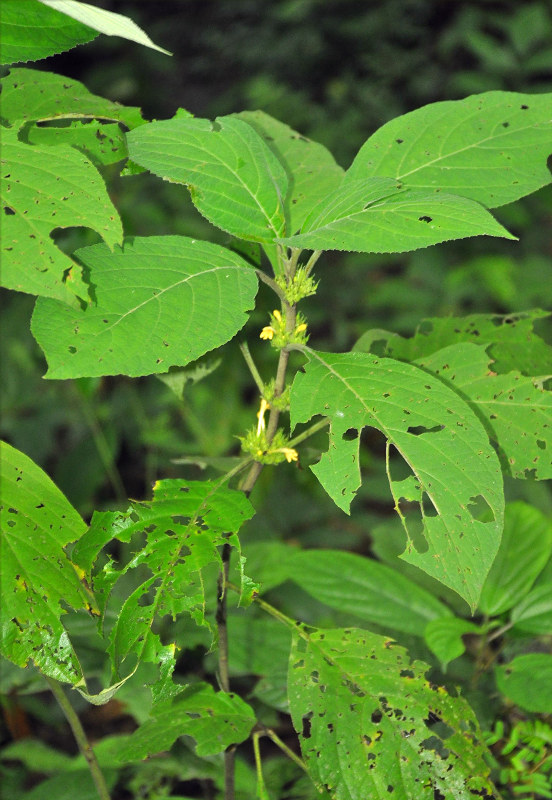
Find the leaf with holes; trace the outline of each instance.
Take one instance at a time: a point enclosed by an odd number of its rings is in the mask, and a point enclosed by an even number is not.
[[[444,689],[430,684],[424,676],[430,665],[411,659],[405,649],[384,637],[359,629],[314,630],[305,628],[294,634],[288,677],[290,707],[294,726],[300,736],[302,753],[312,778],[318,787],[328,790],[336,800],[357,800],[361,798],[407,800],[432,800],[436,797],[453,797],[457,800],[473,800],[474,795],[493,797],[485,756],[486,752],[474,713],[462,697],[448,695]]]
[[[460,392],[484,423],[490,438],[498,446],[504,472],[516,478],[532,477],[538,479],[552,478],[552,393],[542,388],[542,383],[516,372],[498,375],[493,372],[493,361],[486,355],[485,348],[474,344],[466,343],[450,346],[418,361],[421,366],[438,376],[452,388]]]
[[[392,120],[375,132],[362,147],[346,174],[345,181],[367,180],[376,177],[391,177],[404,183],[407,187],[431,192],[444,191],[476,201],[488,208],[494,208],[518,199],[550,183],[551,177],[547,164],[552,148],[552,94],[527,95],[511,92],[494,91],[455,101],[447,101],[430,104]]]
[[[361,353],[337,354],[322,353],[306,349],[309,360],[304,372],[297,375],[291,389],[291,426],[308,421],[317,414],[330,418],[329,449],[312,469],[334,502],[347,513],[361,481],[359,465],[359,433],[365,425],[379,429],[410,467],[412,474],[406,481],[395,480],[389,474],[391,490],[397,505],[403,496],[420,510],[415,520],[409,520],[412,509],[403,516],[408,542],[403,558],[459,593],[474,608],[498,547],[502,528],[504,504],[500,463],[481,422],[463,399],[440,380],[417,366]],[[480,505],[493,517],[484,522],[479,519]]]
[[[253,516],[255,511],[243,493],[228,489],[215,482],[187,482],[179,480],[164,480],[156,483],[152,502],[134,502],[126,513],[106,512],[94,516],[88,533],[79,541],[72,554],[73,560],[91,577],[99,602],[101,613],[105,616],[110,593],[119,580],[124,587],[126,577],[130,575],[137,584],[120,609],[110,635],[110,652],[116,676],[120,675],[130,655],[135,655],[139,661],[151,661],[161,665],[161,676],[155,692],[157,697],[163,697],[175,690],[170,680],[174,663],[174,644],[163,645],[159,635],[152,628],[154,622],[169,614],[173,620],[180,614],[190,614],[198,625],[205,625],[205,590],[201,571],[210,564],[220,564],[219,548],[228,542],[239,551],[239,540],[235,534],[244,522]],[[95,575],[93,567],[102,548],[114,538],[129,543],[138,533],[146,539],[126,565],[117,570],[109,563]],[[255,587],[249,584],[243,602],[248,602]]]
[[[289,187],[285,202],[285,209],[287,221],[286,229],[290,235],[298,231],[309,214],[320,202],[338,188],[343,179],[344,171],[335,161],[332,155],[324,146],[301,135],[285,124],[275,119],[262,111],[245,111],[235,115],[253,127],[264,140],[286,169]]]
[[[23,668],[31,661],[45,674],[64,682],[84,686],[82,671],[62,621],[66,605],[74,609],[95,609],[94,600],[81,582],[79,572],[64,551],[65,546],[81,537],[86,530],[86,525],[61,492],[38,466],[21,452],[2,442],[0,446],[0,461],[2,480],[0,486],[2,553],[0,586],[2,597],[1,607],[2,655]]]
[[[285,224],[284,199],[287,192],[288,180],[283,166],[258,133],[248,124],[235,116],[219,117],[215,122],[205,119],[196,119],[185,112],[179,112],[173,119],[150,123],[131,132],[127,137],[130,157],[137,163],[163,178],[188,185],[194,203],[200,213],[216,226],[242,239],[260,242],[272,242],[274,238],[284,234]]]
[[[169,749],[180,736],[192,736],[196,741],[196,751],[199,756],[207,756],[219,753],[232,744],[238,744],[247,738],[256,721],[254,710],[237,695],[223,692],[215,692],[212,686],[204,683],[198,683],[187,687],[173,698],[157,704],[153,708],[150,716],[124,743],[118,755],[118,761],[140,761],[152,755]]]
[[[79,307],[76,295],[88,300],[88,286],[82,281],[80,267],[57,247],[50,236],[55,228],[82,226],[91,228],[100,234],[110,248],[122,241],[122,228],[120,219],[107,193],[104,182],[96,169],[85,156],[70,146],[32,146],[19,141],[15,129],[4,129],[1,162],[0,193],[2,208],[2,285],[10,289],[51,298]]]
[[[284,565],[290,578],[319,601],[343,612],[379,625],[386,629],[406,632],[416,636],[422,636],[424,628],[429,621],[450,615],[448,608],[427,591],[396,571],[371,559],[343,551],[310,549],[296,552]]]
[[[466,198],[449,194],[440,194],[408,189],[390,178],[371,178],[366,180],[346,181],[311,211],[298,235],[279,239],[279,243],[294,247],[318,250],[337,250],[384,253],[396,253],[414,250],[445,241],[480,235],[491,235],[514,239],[512,235],[496,221],[483,206]]]
[[[135,376],[166,372],[172,366],[183,366],[231,339],[247,321],[247,313],[253,306],[258,284],[255,272],[239,255],[218,245],[178,236],[129,239],[112,253],[103,244],[77,250],[77,255],[90,271],[96,302],[85,309],[74,309],[53,300],[39,299],[33,315],[32,332],[45,353],[49,367],[46,378],[60,378],[122,374]]]

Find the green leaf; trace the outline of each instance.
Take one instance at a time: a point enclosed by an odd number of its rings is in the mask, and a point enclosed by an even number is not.
[[[147,124],[132,132],[127,136],[130,158],[165,179],[186,184],[196,207],[214,225],[242,239],[260,242],[272,242],[274,238],[284,234],[285,224],[284,202],[288,180],[283,166],[260,136],[250,125],[234,116],[220,117],[214,122],[179,113],[172,119]]]
[[[90,27],[68,17],[60,11],[47,7],[37,0],[27,0],[23,3],[19,0],[2,0],[2,9],[0,47],[0,64],[6,64],[39,60],[68,50],[79,44],[87,43],[97,37],[98,33]]]
[[[292,234],[299,230],[310,213],[320,202],[338,188],[343,179],[344,171],[335,161],[332,155],[324,146],[305,137],[286,125],[262,111],[245,111],[235,115],[253,127],[264,140],[278,159],[285,167],[289,184],[288,192],[285,201],[288,234]]]
[[[372,135],[359,151],[346,175],[345,181],[367,180],[376,176],[389,177],[402,181],[409,187],[433,192],[442,190],[474,200],[491,209],[512,202],[550,183],[551,175],[546,163],[552,148],[552,94],[527,95],[510,92],[493,91],[456,101],[447,101],[430,104],[388,122]]]
[[[40,0],[44,5],[49,6],[93,29],[110,36],[116,36],[130,40],[168,55],[172,55],[170,52],[154,44],[147,34],[135,23],[128,17],[76,0]]]
[[[178,236],[127,238],[123,247],[111,252],[103,244],[77,250],[77,255],[90,270],[94,287],[95,304],[83,309],[74,309],[53,300],[39,299],[33,315],[32,332],[45,353],[49,367],[46,377],[55,378],[125,374],[131,376],[165,373],[172,366],[183,366],[231,339],[247,321],[247,313],[253,306],[257,288],[256,274],[240,256],[218,245]]]
[[[61,492],[38,466],[21,452],[2,442],[0,446],[0,463],[2,479],[0,489],[2,551],[1,574],[1,595],[2,655],[23,668],[31,661],[44,673],[60,681],[84,685],[82,671],[60,618],[65,612],[62,603],[74,609],[93,609],[94,601],[81,582],[78,570],[65,554],[64,547],[79,538],[86,529],[86,525]]]
[[[318,250],[339,250],[384,253],[396,253],[414,250],[445,241],[479,235],[491,235],[514,239],[492,216],[487,210],[477,203],[460,196],[408,190],[390,178],[373,178],[366,180],[346,181],[334,192],[327,197],[311,212],[298,235],[279,239],[279,243],[294,247]]]
[[[538,509],[523,502],[518,501],[506,505],[503,537],[497,555],[482,590],[479,607],[487,616],[495,616],[514,607],[528,592],[552,553],[552,523]]]
[[[468,620],[456,617],[449,616],[432,620],[427,625],[424,632],[424,638],[428,646],[440,661],[444,673],[448,664],[466,651],[462,636],[469,633],[481,633],[481,629],[476,625]]]
[[[552,655],[541,653],[532,653],[515,657],[510,663],[496,667],[495,674],[498,687],[503,694],[517,705],[525,710],[537,713],[548,714],[552,713]]]
[[[492,442],[497,442],[504,472],[516,478],[532,477],[542,479],[552,478],[552,393],[542,388],[542,382],[523,376],[517,372],[499,375],[494,372],[492,360],[486,355],[485,348],[471,343],[463,343],[446,347],[431,356],[420,359],[417,363],[442,379],[449,387],[458,390],[483,421]]]
[[[109,563],[93,579],[103,616],[106,611],[107,600],[116,583],[128,575],[133,577],[135,588],[124,602],[110,635],[110,649],[115,673],[118,677],[129,656],[136,655],[138,662],[151,661],[161,665],[161,678],[156,690],[161,696],[174,690],[174,686],[169,682],[174,664],[174,644],[163,645],[158,634],[151,630],[155,620],[169,614],[173,619],[186,612],[200,625],[205,624],[205,588],[200,571],[211,563],[220,564],[219,547],[227,543],[239,550],[239,540],[235,534],[243,523],[254,515],[254,510],[243,493],[228,489],[215,482],[186,482],[179,480],[157,481],[152,502],[133,503],[126,513],[106,513],[95,515],[88,532],[77,544],[72,555],[74,561],[90,576],[97,557],[104,546],[114,538],[129,543],[137,533],[146,538],[126,565],[117,570]]]
[[[466,342],[485,346],[494,360],[493,371],[499,374],[516,370],[528,376],[552,374],[552,347],[543,341],[533,330],[535,321],[551,316],[549,311],[535,310],[506,315],[475,314],[464,317],[445,317],[424,319],[412,337],[407,338],[385,331],[375,330],[366,332],[356,343],[353,350],[363,352],[374,352],[375,343],[384,343],[383,355],[401,360],[414,361],[434,353],[451,344]]]
[[[356,800],[362,798],[434,800],[436,796],[453,797],[457,800],[473,800],[474,795],[491,796],[492,790],[484,757],[486,752],[475,716],[463,698],[449,696],[444,690],[429,683],[424,677],[429,665],[411,660],[406,650],[388,639],[360,629],[303,631],[294,635],[289,671],[289,695],[293,723],[300,736],[302,753],[312,778],[319,788],[324,787],[337,800]]]
[[[360,484],[359,453],[359,433],[366,424],[380,430],[408,464],[412,474],[406,481],[395,480],[389,475],[391,489],[397,506],[402,496],[420,508],[420,515],[412,524],[406,517],[407,548],[401,558],[420,568],[457,592],[474,608],[477,603],[482,585],[498,549],[503,517],[503,498],[500,465],[482,424],[461,397],[442,382],[416,366],[361,353],[331,354],[307,350],[309,361],[303,374],[297,374],[291,389],[291,426],[308,421],[318,413],[331,419],[329,450],[312,469],[336,504],[348,513],[351,501]],[[479,503],[493,515],[492,521],[483,522],[477,518]]]
[[[125,135],[117,123],[104,124],[76,121],[62,127],[49,127],[31,126],[26,135],[26,143],[42,146],[69,145],[78,149],[98,168],[102,166],[113,164],[126,158],[127,154]]]
[[[25,123],[65,118],[74,119],[100,118],[104,120],[122,122],[130,129],[145,123],[138,107],[127,107],[102,97],[92,94],[81,82],[54,73],[24,68],[11,68],[9,74],[0,81],[2,92],[2,117],[13,126],[20,127]]]
[[[196,741],[196,751],[199,756],[207,756],[222,752],[228,745],[240,743],[247,738],[256,721],[255,714],[249,705],[236,695],[223,692],[215,692],[211,685],[199,683],[187,687],[174,698],[154,706],[151,717],[134,732],[122,747],[119,756],[119,761],[140,761],[151,755],[169,749],[180,736],[192,736]]]
[[[529,635],[539,636],[543,635],[552,636],[552,593],[550,584],[536,586],[512,609],[510,621],[514,624],[514,631]]]
[[[10,289],[52,298],[79,307],[75,295],[88,298],[88,288],[82,281],[79,267],[55,245],[50,234],[56,228],[83,226],[97,230],[110,248],[122,241],[122,225],[116,210],[110,200],[102,179],[96,169],[84,155],[69,146],[32,146],[19,141],[15,129],[2,129],[2,175],[0,181],[0,192],[3,209],[2,264],[2,285]]]
[[[286,565],[290,578],[319,601],[336,609],[373,623],[422,637],[427,621],[449,615],[450,611],[429,593],[396,571],[373,560],[351,553],[335,550],[308,550],[296,552]]]

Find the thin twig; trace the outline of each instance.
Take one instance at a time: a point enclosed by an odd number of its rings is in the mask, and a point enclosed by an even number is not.
[[[80,752],[84,758],[88,766],[90,771],[99,796],[103,800],[110,800],[109,792],[103,774],[99,765],[92,747],[86,736],[85,732],[76,713],[68,699],[61,685],[55,680],[45,675],[45,679],[62,710],[70,726],[78,746]]]
[[[265,385],[255,364],[251,355],[248,344],[245,342],[240,342],[239,346],[248,367],[261,395],[264,396],[265,392]]]

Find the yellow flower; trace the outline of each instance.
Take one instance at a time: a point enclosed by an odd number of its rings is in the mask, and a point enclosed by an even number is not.
[[[305,323],[301,323],[303,324],[298,325],[295,330],[295,333],[299,333],[305,331],[307,328],[307,324]]]
[[[298,454],[296,450],[292,448],[286,447],[281,447],[273,452],[282,452],[285,456],[288,463],[290,463],[298,460]]]
[[[281,314],[279,310],[275,309],[273,312],[273,315],[276,320],[280,323],[282,322],[282,318]]]
[[[259,412],[257,414],[258,419],[257,434],[258,437],[261,433],[261,432],[265,430],[265,426],[264,415],[267,409],[270,408],[269,404],[264,397],[261,400]]]
[[[260,338],[266,340],[272,340],[273,337],[275,333],[274,329],[270,326],[265,326],[262,330],[260,334]]]

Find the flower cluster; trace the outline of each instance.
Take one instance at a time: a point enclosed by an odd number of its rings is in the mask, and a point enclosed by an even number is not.
[[[318,286],[318,282],[308,275],[303,267],[300,267],[291,279],[281,276],[276,277],[276,282],[280,288],[284,291],[287,301],[290,306],[295,305],[304,298],[315,294]]]
[[[250,455],[258,462],[269,465],[275,465],[286,461],[290,463],[298,460],[298,454],[296,450],[288,446],[288,440],[283,431],[279,428],[270,443],[266,439],[266,427],[264,417],[266,410],[270,407],[266,400],[262,397],[260,409],[257,415],[258,421],[256,429],[250,429],[245,437],[240,437],[242,451]]]
[[[285,317],[279,310],[275,309],[270,316],[270,325],[265,326],[260,333],[260,338],[266,340],[270,340],[272,345],[277,349],[281,349],[291,343],[302,344],[306,344],[308,337],[306,333],[307,325],[302,316],[298,312],[297,317],[297,323],[293,331],[290,332],[286,330],[286,321]]]

